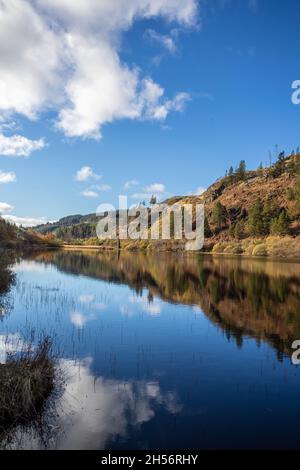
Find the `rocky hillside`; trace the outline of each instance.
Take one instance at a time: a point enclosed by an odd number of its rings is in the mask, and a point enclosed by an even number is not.
[[[257,249],[257,255],[264,255],[270,248],[264,247],[256,248],[256,246],[262,245],[268,237],[293,238],[285,243],[299,244],[299,257],[300,252],[300,154],[298,151],[286,157],[284,153],[279,154],[276,163],[267,168],[260,167],[255,170],[247,171],[245,162],[241,161],[237,169],[230,168],[226,175],[215,182],[200,196],[177,196],[164,201],[170,205],[177,203],[182,205],[186,203],[190,204],[203,203],[205,207],[205,246],[206,250],[224,251],[236,253],[243,252],[250,254]],[[96,231],[97,217],[93,214],[85,216],[76,215],[64,218],[54,224],[48,224],[36,228],[41,233],[53,233],[63,241],[71,243],[90,244],[105,244],[96,238]],[[176,249],[180,249],[182,244],[171,241],[156,243],[149,241],[134,241],[122,242],[123,248],[147,248]],[[112,239],[106,245],[113,246]]]

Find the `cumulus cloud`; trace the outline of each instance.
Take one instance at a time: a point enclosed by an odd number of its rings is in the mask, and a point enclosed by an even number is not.
[[[50,220],[45,217],[36,218],[34,217],[21,217],[14,215],[4,215],[4,219],[18,226],[22,225],[24,227],[32,227],[48,223],[53,223],[56,221],[54,220]],[[13,209],[13,207],[9,205],[10,209],[6,211],[10,213]],[[0,213],[2,212],[1,209],[1,204],[3,204],[4,203],[0,203]]]
[[[83,328],[87,321],[87,318],[80,312],[74,312],[70,314],[71,323],[78,328]]]
[[[99,196],[97,192],[89,189],[87,189],[83,191],[82,190],[81,195],[83,195],[85,197],[93,198],[97,198]]]
[[[13,172],[4,172],[0,170],[0,184],[5,184],[9,183],[16,182],[16,174]]]
[[[77,311],[78,312],[72,312],[70,315],[70,320],[71,322],[76,328],[81,329],[85,326],[87,322],[92,321],[96,319],[95,315],[86,315],[82,313]]]
[[[81,361],[62,360],[59,365],[66,378],[66,385],[57,405],[57,411],[55,435],[49,443],[49,447],[57,449],[79,449],[88,450],[102,448],[106,448],[110,442],[114,442],[118,439],[126,440],[132,431],[155,418],[156,414],[161,412],[171,415],[179,414],[183,407],[176,393],[171,390],[164,390],[158,381],[126,380],[107,379],[100,376],[96,377],[93,373],[94,366],[93,360],[90,356]]]
[[[124,183],[124,189],[129,190],[133,188],[134,187],[139,185],[139,182],[137,180],[133,179],[131,180],[129,180]]]
[[[57,113],[56,125],[66,136],[100,138],[103,125],[119,119],[144,119],[165,120],[170,111],[181,111],[189,96],[184,93],[179,93],[171,100],[166,98],[164,89],[147,77],[143,77],[141,71],[124,63],[120,58],[121,35],[132,27],[135,21],[146,19],[164,18],[170,23],[186,26],[194,25],[197,20],[197,0],[128,0],[124,8],[124,0],[1,0],[0,8],[0,117],[11,117],[16,113],[35,120],[44,111],[50,109]]]
[[[150,303],[146,296],[131,296],[130,295],[129,300],[132,304],[136,304],[138,306],[145,312],[152,316],[160,315],[162,311],[163,307],[162,303],[158,298],[154,298]]]
[[[148,40],[153,43],[156,43],[160,45],[165,49],[171,53],[174,53],[176,50],[176,44],[177,30],[173,29],[170,34],[171,35],[167,35],[161,34],[156,31],[152,29],[148,29],[145,33],[144,37]]]
[[[32,140],[20,135],[6,136],[0,133],[0,155],[16,157],[28,157],[33,152],[41,149],[45,147],[45,143],[44,139]],[[1,90],[0,92],[0,113],[1,111]],[[1,87],[2,76],[0,82],[0,91]],[[1,57],[1,47],[0,49],[0,59]],[[0,14],[1,12],[1,3],[0,5]],[[1,63],[0,65],[0,72],[1,70]]]
[[[78,170],[75,177],[76,181],[83,182],[85,182],[89,180],[94,179],[98,180],[101,179],[101,176],[95,173],[94,172],[91,167],[87,166],[85,166]]]
[[[152,193],[150,192],[157,193],[164,193],[166,188],[165,189],[165,185],[161,183],[153,183],[145,188],[145,191],[148,193]]]
[[[14,208],[14,207],[7,203],[1,202],[0,203],[0,214],[7,213],[7,212],[11,212]]]

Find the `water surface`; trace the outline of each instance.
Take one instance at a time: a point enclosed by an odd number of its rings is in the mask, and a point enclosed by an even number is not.
[[[57,251],[31,255],[15,261],[12,267],[0,266],[0,359],[4,362],[8,345],[7,336],[14,342],[25,342],[34,330],[36,337],[47,333],[54,338],[66,384],[56,404],[56,415],[51,416],[46,439],[35,429],[19,429],[9,443],[9,447],[28,448],[89,449],[257,449],[300,448],[298,433],[300,418],[300,368],[291,363],[291,343],[300,337],[300,264],[271,261],[191,255],[102,254],[91,252],[63,252]]]

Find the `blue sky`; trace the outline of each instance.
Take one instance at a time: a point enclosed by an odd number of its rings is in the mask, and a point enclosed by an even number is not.
[[[300,32],[299,28],[300,6],[298,0],[187,0],[127,1],[125,13],[123,0],[87,0],[74,3],[69,0],[4,0],[0,8],[0,212],[11,220],[29,224],[43,220],[54,220],[69,214],[94,212],[100,203],[117,204],[118,194],[128,194],[130,204],[146,199],[148,194],[155,193],[161,198],[198,192],[200,188],[206,188],[228,168],[245,158],[248,168],[257,167],[261,161],[267,163],[269,151],[274,155],[275,149],[290,151],[300,145],[300,107],[291,103],[291,83],[300,78]]]

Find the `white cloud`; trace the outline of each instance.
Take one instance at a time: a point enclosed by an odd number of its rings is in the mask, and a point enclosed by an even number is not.
[[[98,193],[92,190],[88,189],[85,190],[80,193],[85,197],[93,198],[97,198],[99,196]]]
[[[146,296],[131,296],[130,295],[129,300],[132,304],[135,304],[141,307],[143,311],[153,316],[156,316],[161,314],[163,308],[162,303],[159,299],[155,298],[150,302]]]
[[[178,94],[172,101],[165,98],[164,90],[149,78],[144,78],[141,71],[124,63],[120,58],[121,34],[130,29],[135,21],[146,19],[164,18],[170,23],[185,26],[194,26],[197,18],[197,0],[128,0],[124,8],[124,0],[1,0],[0,8],[0,118],[12,118],[16,113],[35,120],[44,111],[50,109],[57,113],[57,126],[66,136],[100,138],[102,125],[121,119],[145,119],[164,120],[170,111],[180,111],[184,108],[177,103],[187,100],[187,94]],[[41,149],[42,141],[36,141]],[[149,87],[155,93],[149,94]]]
[[[16,174],[13,172],[4,172],[0,170],[0,184],[5,184],[13,182],[16,182]]]
[[[79,312],[72,312],[70,315],[70,319],[72,324],[76,327],[80,329],[81,329],[85,326],[87,322],[92,321],[93,321],[96,319],[95,315],[84,315],[83,313]]]
[[[160,183],[153,183],[145,188],[145,191],[148,193],[164,193],[166,188],[165,189],[165,185]]]
[[[21,226],[28,227],[32,227],[44,224],[46,224],[47,222],[52,223],[56,221],[54,220],[50,220],[45,217],[38,218],[30,217],[20,217],[13,215],[5,215],[4,218],[5,219],[10,222],[13,223],[18,226],[23,225]],[[9,212],[14,209],[10,206]],[[0,214],[1,212],[1,202],[0,204]]]
[[[55,435],[49,443],[49,448],[62,449],[76,449],[89,450],[107,447],[109,442],[114,442],[118,439],[124,440],[128,438],[132,429],[139,429],[142,425],[154,419],[157,413],[166,413],[173,415],[180,413],[183,407],[178,398],[176,393],[171,390],[164,391],[158,381],[150,381],[127,379],[117,380],[94,375],[93,359],[89,357],[81,361],[62,360],[59,364],[65,378],[65,386],[57,405],[56,428]],[[30,442],[32,447],[32,431]],[[37,448],[39,443],[37,439]]]
[[[133,179],[131,180],[129,180],[124,183],[124,189],[129,190],[133,188],[134,187],[139,185],[139,182],[137,180]]]
[[[78,312],[74,312],[70,314],[71,323],[78,328],[83,328],[87,321],[87,319],[82,313]]]
[[[0,155],[16,157],[28,157],[33,152],[41,149],[45,147],[44,139],[32,140],[20,135],[15,135],[8,137],[0,133]],[[0,91],[1,89],[1,78],[0,80]],[[1,4],[0,6],[0,14],[1,12]],[[1,103],[0,105],[0,113],[1,111]],[[0,59],[1,57],[1,51],[0,53]],[[0,69],[1,71],[1,64]]]
[[[167,50],[173,54],[176,50],[176,44],[175,39],[177,35],[177,31],[176,29],[172,30],[170,35],[167,35],[161,34],[156,31],[152,29],[148,29],[145,33],[145,38],[151,41],[160,45]]]
[[[168,114],[172,111],[182,112],[187,101],[191,99],[190,95],[187,93],[179,93],[171,100],[163,100],[164,93],[164,89],[150,78],[145,78],[141,84],[141,90],[138,101],[138,113],[140,118],[154,120],[163,121],[167,118]]]
[[[14,207],[7,203],[1,202],[0,203],[0,214],[7,213],[7,212],[11,212],[14,208]]]
[[[78,170],[75,177],[76,181],[83,182],[85,182],[91,179],[101,179],[101,176],[95,173],[94,172],[91,167],[87,166],[85,166]]]

